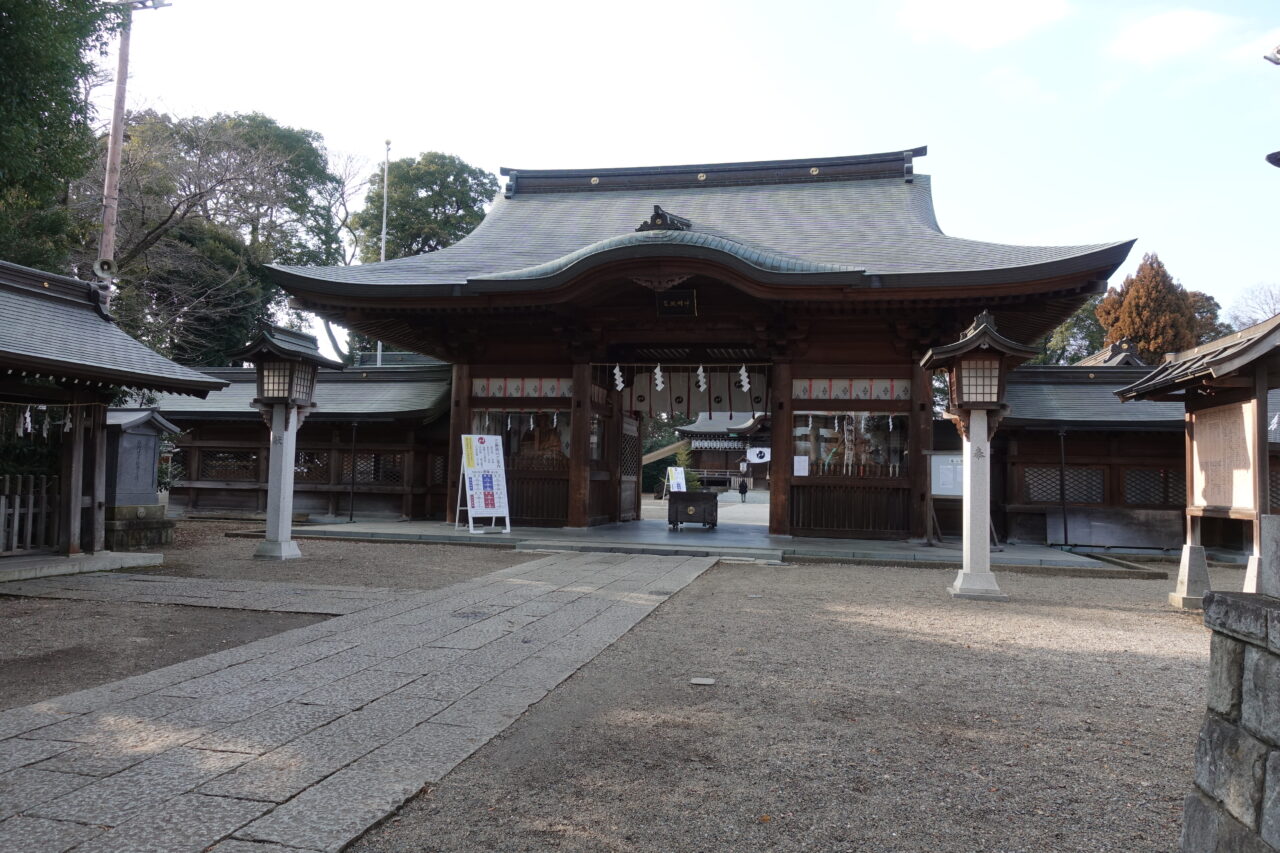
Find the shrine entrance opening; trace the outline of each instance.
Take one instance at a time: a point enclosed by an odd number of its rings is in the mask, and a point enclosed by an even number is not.
[[[747,459],[752,440],[768,454],[768,433],[759,429],[768,420],[770,364],[752,359],[750,350],[727,347],[717,354],[722,359],[735,354],[743,359],[737,363],[660,361],[599,363],[591,364],[593,388],[603,388],[607,399],[606,419],[616,412],[621,421],[618,431],[604,423],[605,457],[618,456],[600,471],[592,471],[593,483],[617,472],[617,521],[667,520],[667,503],[645,500],[644,458],[649,455],[648,491],[661,497],[666,469],[683,460],[688,488],[715,492],[743,504],[749,501],[738,493],[741,484],[747,484],[751,509],[734,509],[726,504],[724,522],[769,524],[768,461],[752,465]],[[670,358],[688,357],[690,351],[671,349],[656,354]],[[619,437],[611,448],[606,440],[611,434]]]

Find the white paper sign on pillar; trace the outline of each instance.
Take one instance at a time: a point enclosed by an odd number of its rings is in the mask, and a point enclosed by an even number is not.
[[[500,435],[462,435],[462,475],[459,485],[458,506],[455,527],[460,526],[461,513],[466,511],[469,531],[473,533],[499,532],[496,519],[502,518],[505,522],[503,532],[510,533],[510,514],[505,477],[505,463]],[[474,521],[485,518],[491,519],[490,526],[477,528]]]

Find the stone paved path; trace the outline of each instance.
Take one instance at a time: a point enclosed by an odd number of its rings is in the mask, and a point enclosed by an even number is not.
[[[0,584],[0,594],[47,598],[167,604],[250,610],[337,615],[344,615],[416,594],[422,590],[388,588],[301,584],[246,580],[182,578],[148,574],[97,573],[42,578]]]
[[[394,591],[391,598],[343,616],[146,674],[0,713],[0,853],[201,853],[279,853],[339,850],[430,782],[436,781],[713,563],[715,559],[589,554],[554,555],[433,591]]]

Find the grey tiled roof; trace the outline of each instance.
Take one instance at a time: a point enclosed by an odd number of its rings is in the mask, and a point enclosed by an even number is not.
[[[946,285],[966,280],[997,283],[1100,270],[1103,279],[1126,257],[1131,241],[1072,246],[1021,246],[961,239],[943,234],[935,218],[928,175],[833,180],[809,177],[806,169],[800,177],[774,178],[774,182],[591,190],[584,179],[578,190],[521,194],[496,199],[487,217],[467,238],[443,250],[387,262],[343,267],[276,267],[276,278],[292,289],[313,292],[375,295],[462,284],[464,294],[536,289],[552,285],[588,261],[654,255],[714,255],[765,281],[833,281],[873,287],[897,284]],[[635,231],[656,206],[693,222],[690,231]]]
[[[702,412],[693,423],[683,426],[677,427],[676,431],[682,435],[726,435],[730,433],[740,434],[754,432],[759,428],[766,416],[762,414],[738,414],[732,418],[728,412],[716,412],[712,413]]]
[[[448,410],[452,365],[439,363],[435,365],[406,367],[357,367],[338,372],[323,369],[319,371],[315,393],[316,408],[308,415],[308,421],[315,420],[418,418],[434,420]],[[235,419],[260,419],[260,413],[250,405],[256,394],[256,372],[250,368],[216,368],[205,371],[211,376],[229,381],[229,386],[201,401],[174,395],[163,395],[155,405],[165,417],[181,423],[200,418]]]
[[[114,408],[108,410],[106,420],[108,427],[117,426],[124,430],[128,430],[147,423],[153,424],[155,428],[162,432],[174,433],[181,432],[181,430],[161,416],[155,408],[136,409]]]
[[[1137,429],[1182,430],[1184,407],[1180,402],[1150,402],[1122,403],[1115,394],[1116,390],[1152,372],[1146,367],[1064,366],[1023,366],[1009,373],[1006,398],[1011,410],[1002,423],[1006,426],[1069,426],[1099,429]]]
[[[1153,395],[1166,395],[1178,393],[1208,380],[1225,376],[1270,355],[1280,343],[1280,313],[1262,322],[1197,347],[1171,354],[1146,377],[1116,392],[1125,399],[1138,399]]]
[[[63,379],[75,379],[110,385],[202,395],[223,385],[220,381],[170,361],[128,335],[98,309],[90,283],[0,261],[0,367]]]
[[[1146,366],[1144,361],[1137,355],[1137,346],[1133,341],[1126,339],[1106,345],[1100,350],[1073,363],[1078,366]]]

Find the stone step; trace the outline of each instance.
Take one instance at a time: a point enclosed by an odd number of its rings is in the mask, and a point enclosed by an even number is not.
[[[783,551],[779,549],[767,549],[720,547],[712,545],[672,545],[640,543],[578,542],[565,539],[553,539],[537,540],[532,539],[519,542],[516,546],[516,551],[562,551],[637,554],[663,556],[720,557],[754,560],[770,564],[782,564]]]

